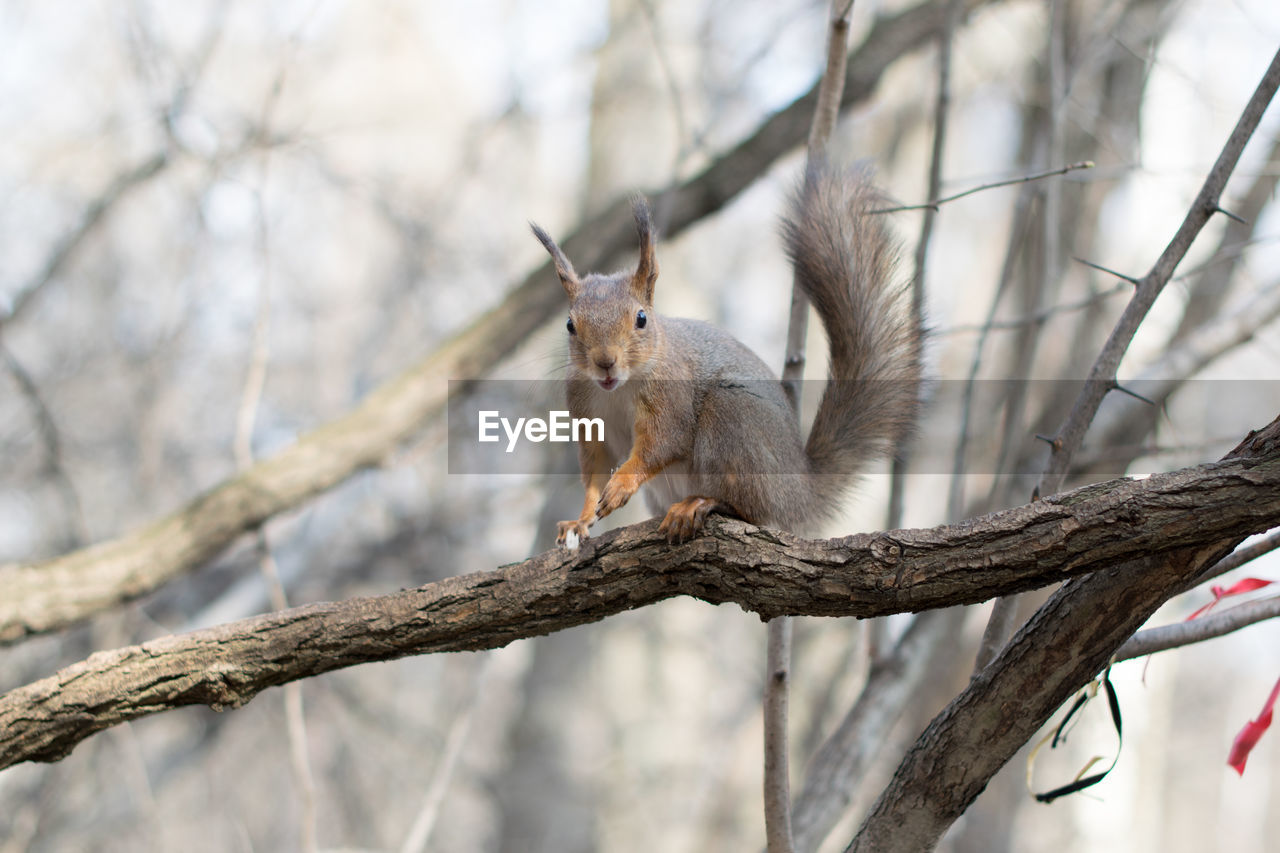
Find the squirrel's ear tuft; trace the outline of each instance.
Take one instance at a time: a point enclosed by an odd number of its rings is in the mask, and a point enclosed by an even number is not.
[[[655,236],[648,205],[644,197],[637,194],[632,198],[633,210],[639,241],[639,259],[636,271],[632,279],[631,288],[634,296],[644,304],[652,304],[654,290],[658,273],[658,267],[655,250]]]
[[[540,241],[552,258],[557,274],[566,292],[571,298],[575,297],[580,287],[579,279],[572,265],[563,252],[547,232],[535,223],[530,222],[531,229],[536,238]]]

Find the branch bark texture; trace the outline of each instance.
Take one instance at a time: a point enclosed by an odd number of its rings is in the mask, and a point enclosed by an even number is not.
[[[945,830],[968,808],[990,779],[1039,728],[1059,706],[1100,671],[1115,652],[1171,595],[1231,551],[1244,538],[1207,531],[1199,540],[1166,551],[1119,557],[1098,572],[1066,582],[1013,638],[991,664],[975,676],[967,688],[933,720],[908,753],[849,846],[848,851],[916,851],[932,849]],[[1280,452],[1280,421],[1279,417],[1266,428],[1249,436],[1227,459],[1268,459],[1250,470],[1276,469],[1275,453]]]
[[[1247,535],[1271,528],[1280,514],[1280,418],[1244,457],[1135,480],[1115,480],[958,524],[923,530],[901,530],[828,540],[806,540],[733,520],[713,519],[706,535],[679,547],[667,546],[651,521],[588,540],[578,552],[555,550],[498,570],[461,576],[390,595],[305,606],[103,653],[0,697],[0,768],[22,761],[56,761],[91,734],[125,721],[187,705],[202,704],[219,710],[237,707],[267,687],[353,665],[422,653],[486,649],[581,624],[683,594],[717,604],[733,602],[768,619],[785,614],[865,617],[973,603],[1098,571],[1102,591],[1060,603],[1050,643],[1042,647],[1018,637],[981,683],[1013,677],[1060,684],[1064,696],[1097,671],[1098,648],[1110,653],[1137,628],[1135,614],[1196,569],[1180,569],[1188,553],[1217,557]],[[1029,733],[1009,728],[1008,715],[1020,718],[1021,693],[1013,692],[995,704],[970,707],[1007,738]]]

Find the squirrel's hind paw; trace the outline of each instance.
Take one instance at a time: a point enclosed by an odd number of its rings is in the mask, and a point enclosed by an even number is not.
[[[680,544],[696,536],[703,529],[708,513],[722,505],[714,499],[707,497],[693,496],[672,504],[659,528],[659,532],[665,534],[669,543]]]

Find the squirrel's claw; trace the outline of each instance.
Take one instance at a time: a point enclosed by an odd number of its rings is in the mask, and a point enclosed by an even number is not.
[[[721,505],[716,500],[707,497],[693,496],[672,504],[659,527],[659,532],[665,534],[670,544],[680,544],[696,536],[703,529],[708,513]]]
[[[589,538],[587,523],[579,519],[577,520],[562,521],[557,523],[557,544],[571,550],[576,550],[581,542]]]
[[[602,518],[625,505],[632,496],[637,492],[644,481],[639,475],[616,472],[609,479],[601,493],[596,510],[596,518]]]

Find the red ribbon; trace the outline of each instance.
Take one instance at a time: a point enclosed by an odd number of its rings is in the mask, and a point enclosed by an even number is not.
[[[1218,602],[1224,598],[1247,593],[1271,585],[1274,581],[1251,577],[1247,577],[1226,588],[1216,585],[1211,586],[1210,590],[1215,598],[1195,611],[1183,621],[1190,621],[1195,619],[1212,609]]]
[[[1274,706],[1280,694],[1280,679],[1271,692],[1259,716],[1245,725],[1235,738],[1226,763],[1242,776],[1250,752],[1271,725]],[[1206,613],[1224,598],[1251,592],[1271,585],[1274,581],[1251,577],[1247,577],[1226,588],[1214,585],[1209,588],[1215,598],[1195,611],[1184,621],[1191,621]]]
[[[1249,722],[1235,738],[1226,763],[1233,768],[1242,776],[1249,753],[1269,727],[1272,721],[1273,708],[1280,694],[1280,680],[1277,680],[1258,718]]]

